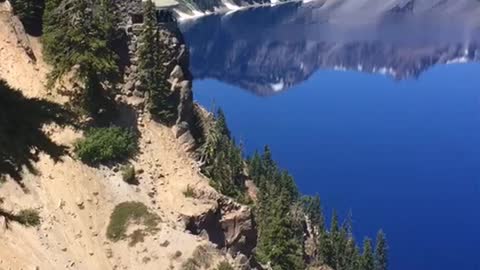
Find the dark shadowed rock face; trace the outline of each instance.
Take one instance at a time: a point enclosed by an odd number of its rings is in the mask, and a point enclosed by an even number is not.
[[[225,197],[218,198],[218,204],[214,207],[202,214],[197,216],[187,216],[181,217],[185,220],[186,230],[195,235],[202,235],[211,242],[217,245],[218,248],[225,248],[233,255],[242,254],[248,256],[252,255],[252,251],[256,245],[257,231],[253,219],[252,211],[249,207],[240,205]]]
[[[286,89],[307,79],[315,72],[322,69],[355,70],[363,72],[384,74],[398,80],[417,77],[426,70],[435,65],[459,62],[478,61],[480,57],[479,43],[480,31],[480,2],[472,0],[384,1],[377,0],[359,1],[324,1],[320,0],[307,3],[289,3],[273,7],[254,8],[225,15],[214,15],[183,23],[182,28],[191,52],[191,71],[196,79],[213,78],[251,91],[259,95],[269,95]]]

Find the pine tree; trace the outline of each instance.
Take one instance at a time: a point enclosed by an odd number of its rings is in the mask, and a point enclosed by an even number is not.
[[[263,175],[262,165],[262,160],[260,154],[256,150],[253,155],[248,161],[248,170],[250,178],[252,179],[257,186],[260,186],[260,181],[261,175]]]
[[[338,234],[340,227],[339,229],[339,224],[338,215],[335,209],[334,209],[332,214],[332,218],[330,228],[330,233],[333,234],[331,235]]]
[[[346,226],[342,226],[340,230],[339,236],[337,242],[336,244],[335,242],[336,258],[336,270],[349,270],[347,267],[349,259],[349,254],[347,253],[348,245],[349,241],[350,241],[347,228]]]
[[[107,9],[109,2],[103,1],[105,5],[95,6],[90,0],[78,0],[69,2],[68,8],[63,6],[64,9],[59,9],[61,2],[54,0],[48,0],[47,5],[46,16],[52,16],[47,20],[46,31],[44,37],[45,47],[47,58],[54,66],[53,78],[56,80],[76,66],[75,75],[83,81],[91,80],[93,76],[102,81],[108,79],[117,74],[118,70],[117,63],[117,57],[113,51],[109,46],[110,28],[106,28],[105,25],[111,25],[107,18],[99,16],[105,12],[94,13],[94,9]]]
[[[43,17],[43,53],[45,60],[51,64],[54,64],[60,62],[60,58],[64,57],[64,53],[61,48],[66,49],[67,45],[65,42],[65,36],[63,32],[64,31],[68,30],[68,25],[62,24],[61,17],[58,13],[58,9],[63,0],[45,0],[45,7]]]
[[[271,262],[273,269],[304,269],[304,258],[303,235],[302,226],[304,213],[299,206],[301,202],[298,199],[298,192],[292,177],[287,173],[279,170],[272,158],[271,151],[267,145],[261,157],[257,152],[250,161],[250,173],[255,177],[254,180],[259,186],[260,190],[255,213],[258,221],[259,235],[256,252],[256,256],[259,261],[263,263]],[[313,214],[315,207],[320,207],[318,200],[318,204],[312,203],[310,211],[315,220],[320,219],[320,213]],[[299,216],[302,216],[301,222]]]
[[[268,185],[269,193],[262,193],[259,204],[260,210],[258,216],[261,221],[259,225],[259,235],[256,253],[258,260],[264,263],[271,262],[273,269],[284,270],[288,269],[291,270],[304,269],[302,242],[302,238],[298,234],[290,214],[290,206],[288,193],[269,181]]]
[[[303,199],[304,206],[306,214],[310,220],[310,221],[315,229],[317,235],[321,234],[320,233],[325,231],[325,222],[323,212],[321,205],[321,201],[319,196],[318,194],[314,196],[304,196]]]
[[[331,252],[332,252],[330,260],[328,260],[328,265],[335,268],[338,267],[339,260],[340,244],[340,230],[338,216],[336,211],[334,208],[332,215],[331,223],[330,228],[329,238],[332,250]]]
[[[278,169],[277,166],[272,157],[272,154],[269,146],[267,144],[264,148],[264,151],[262,155],[262,167],[264,177],[270,179],[274,179],[278,173]]]
[[[114,43],[118,41],[119,36],[117,27],[120,22],[120,18],[117,17],[115,11],[116,7],[115,0],[97,0],[100,2],[99,15],[95,18],[101,18],[101,22],[99,24],[102,28],[105,34],[105,38],[110,48],[114,48]]]
[[[347,243],[345,253],[345,259],[346,257],[345,265],[345,269],[350,270],[359,270],[360,257],[358,249],[353,238],[349,238]]]
[[[148,108],[151,114],[163,122],[169,124],[174,121],[174,104],[170,101],[171,97],[169,88],[167,82],[166,68],[164,67],[160,58],[160,49],[159,30],[157,26],[157,20],[155,4],[150,0],[145,2],[144,9],[144,20],[143,29],[139,39],[140,40],[138,52],[139,62],[140,90],[148,93],[149,98],[148,103]]]
[[[385,235],[381,229],[377,234],[375,252],[375,270],[387,270],[388,268],[388,249],[386,241]]]
[[[364,239],[363,248],[363,252],[360,261],[360,270],[374,270],[375,265],[374,264],[374,258],[371,241],[368,237]]]
[[[318,262],[321,264],[331,265],[331,264],[333,260],[333,249],[329,234],[326,230],[320,233],[320,234],[317,241],[318,243]]]
[[[220,139],[215,151],[213,161],[211,161],[207,167],[207,174],[212,180],[212,185],[223,194],[229,196],[236,198],[240,197],[243,194],[245,186],[243,180],[243,159],[241,149],[235,145],[234,141],[223,135]]]
[[[223,111],[219,110],[214,119],[214,123],[207,134],[205,142],[200,150],[203,160],[207,165],[203,167],[203,171],[211,180],[211,185],[223,194],[238,199],[243,199],[245,190],[244,173],[244,161],[241,148],[237,146],[233,138],[230,138],[230,134]]]
[[[82,83],[84,91],[80,95],[82,107],[90,113],[96,113],[103,99],[103,83],[116,80],[118,73],[118,66],[117,61],[118,57],[111,47],[110,39],[113,29],[111,20],[113,16],[101,16],[113,8],[113,3],[108,1],[99,2],[88,0],[81,0],[69,1],[67,5],[64,1],[48,0],[44,16],[45,20],[44,34],[43,38],[45,59],[54,67],[49,76],[49,86],[53,86],[55,82],[71,71],[75,79]]]
[[[151,92],[158,86],[158,79],[156,72],[158,68],[159,55],[158,32],[155,11],[155,7],[153,1],[146,1],[144,5],[144,21],[142,31],[139,40],[138,56],[139,58],[139,73],[141,85],[141,90]]]
[[[336,267],[337,263],[336,248],[336,244],[338,240],[339,234],[339,226],[338,217],[335,210],[333,212],[329,231],[323,230],[323,232],[319,235],[318,240],[318,260],[321,264],[325,264],[331,267]]]
[[[298,199],[299,193],[296,185],[292,176],[288,174],[289,173],[285,171],[281,171],[277,178],[278,183],[285,191],[291,204]]]
[[[227,124],[226,118],[224,113],[222,109],[220,108],[219,108],[216,115],[216,127],[221,134],[225,136],[229,139],[231,139],[231,134]]]

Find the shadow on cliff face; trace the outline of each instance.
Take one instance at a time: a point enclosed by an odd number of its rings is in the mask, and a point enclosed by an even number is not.
[[[65,154],[65,146],[58,145],[52,141],[42,129],[44,124],[53,123],[63,126],[71,123],[71,114],[63,108],[61,105],[38,99],[30,99],[23,96],[21,92],[13,90],[4,82],[0,80],[0,177],[8,175],[18,183],[23,189],[22,176],[22,170],[25,168],[32,173],[36,173],[34,163],[38,161],[38,157],[41,152],[45,153],[51,157],[55,162],[61,161],[61,156]]]
[[[25,29],[26,33],[33,36],[38,37],[42,35],[43,22],[42,18],[45,6],[45,0],[33,0],[28,1],[22,0],[9,0],[13,7],[14,14],[19,17]],[[0,3],[6,1],[4,0],[0,0]]]
[[[187,216],[185,220],[185,230],[195,235],[200,235],[204,237],[221,249],[225,249],[235,256],[239,253],[243,254],[248,257],[252,255],[254,249],[257,245],[257,239],[258,233],[253,215],[251,211],[248,207],[243,207],[224,197],[219,199],[217,207],[196,216]],[[255,262],[251,261],[254,266]]]

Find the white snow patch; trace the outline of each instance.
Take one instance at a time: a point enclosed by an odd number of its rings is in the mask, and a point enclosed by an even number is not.
[[[230,3],[226,1],[227,2],[223,2],[223,3],[227,9],[235,11],[241,9],[241,7],[234,4]]]
[[[455,58],[447,61],[446,64],[450,64],[465,63],[469,62],[469,59],[466,57],[458,57],[460,58]]]
[[[206,15],[206,13],[199,12],[198,10],[191,10],[193,14],[189,14],[182,12],[178,10],[175,10],[175,11],[177,15],[177,19],[180,21],[184,20],[188,20],[198,18]]]
[[[301,0],[290,0],[286,1],[274,0],[270,0],[270,3],[258,4],[254,4],[243,6],[239,6],[230,2],[222,2],[223,6],[219,8],[215,7],[213,12],[209,11],[205,12],[202,12],[197,9],[190,6],[187,8],[194,14],[188,14],[177,9],[174,10],[178,16],[179,21],[195,19],[206,15],[215,14],[220,14],[224,13],[224,15],[228,15],[233,13],[238,10],[246,9],[264,6],[275,6],[295,1],[303,1]],[[314,0],[304,0],[307,1],[316,1]]]
[[[372,71],[374,73],[376,73],[384,75],[389,75],[396,76],[396,73],[394,69],[390,67],[374,67]]]
[[[278,92],[283,90],[285,85],[284,86],[284,82],[283,81],[279,81],[281,82],[270,84],[270,85],[273,91]]]
[[[197,10],[192,10],[192,14],[193,13],[195,17],[203,16],[207,14],[206,13],[201,12]]]

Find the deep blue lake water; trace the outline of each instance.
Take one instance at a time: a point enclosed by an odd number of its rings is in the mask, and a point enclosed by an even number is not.
[[[296,13],[280,6],[277,10],[250,11],[228,17],[214,16],[187,27],[184,34],[192,49],[192,71],[197,79],[194,84],[195,99],[208,108],[223,107],[234,136],[243,143],[247,155],[268,144],[279,164],[293,175],[302,193],[320,195],[327,216],[335,207],[344,218],[350,210],[353,215],[354,234],[359,241],[364,235],[374,238],[377,230],[382,227],[388,238],[390,249],[390,269],[395,270],[480,270],[480,236],[480,63],[443,64],[474,61],[478,55],[475,44],[461,36],[449,35],[447,39],[427,36],[421,42],[399,41],[367,31],[366,36],[376,37],[368,40],[344,39],[326,30],[323,41],[311,37],[311,29],[331,29],[337,26],[315,25],[299,6]],[[266,27],[257,27],[253,39],[238,27],[243,20],[250,21],[264,19]],[[292,28],[294,39],[276,38],[278,23],[284,29]],[[401,23],[391,27],[401,27]]]

